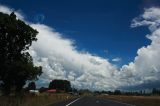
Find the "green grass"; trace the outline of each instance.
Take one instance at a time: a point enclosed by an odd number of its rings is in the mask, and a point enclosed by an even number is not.
[[[160,96],[127,96],[115,95],[111,95],[105,96],[107,95],[103,95],[99,96],[100,98],[114,100],[121,102],[132,104],[138,106],[160,106]]]
[[[11,96],[13,97],[3,97],[5,96],[0,97],[0,106],[46,106],[50,104],[62,101],[66,101],[65,100],[73,98],[73,97],[67,94],[54,94],[50,95],[42,94],[43,95],[35,96],[31,96],[17,97]]]

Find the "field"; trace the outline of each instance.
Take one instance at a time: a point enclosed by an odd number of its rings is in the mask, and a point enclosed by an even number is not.
[[[31,96],[17,97],[11,96],[13,97],[0,97],[0,106],[46,106],[50,104],[62,101],[66,101],[65,100],[73,98],[71,95],[65,94],[56,94],[48,95],[42,94],[44,95],[35,96]]]
[[[128,96],[114,95],[102,95],[98,97],[105,99],[114,100],[126,103],[132,104],[138,106],[160,106],[160,96]]]

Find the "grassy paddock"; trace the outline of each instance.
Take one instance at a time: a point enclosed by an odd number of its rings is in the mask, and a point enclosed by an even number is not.
[[[50,95],[46,94],[42,94],[38,96],[31,96],[17,97],[11,96],[13,97],[3,97],[5,96],[0,97],[0,106],[46,106],[52,103],[60,102],[61,101],[65,101],[65,100],[73,98],[73,97],[67,94],[54,94]]]
[[[126,103],[132,104],[138,106],[160,106],[160,96],[128,96],[114,95],[102,95],[98,97],[101,97],[99,98],[114,100]]]

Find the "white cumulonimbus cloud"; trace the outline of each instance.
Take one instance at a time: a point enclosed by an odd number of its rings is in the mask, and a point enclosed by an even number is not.
[[[148,26],[150,31],[151,31],[151,34],[146,35],[146,38],[150,40],[151,40],[151,44],[147,46],[142,47],[137,51],[137,55],[135,58],[134,62],[129,63],[129,65],[124,65],[121,69],[121,78],[125,79],[126,76],[126,79],[129,75],[128,82],[129,80],[130,84],[135,85],[147,83],[151,83],[155,81],[159,81],[160,79],[160,61],[159,63],[160,57],[160,8],[157,8],[153,7],[148,9],[147,10],[146,8],[144,13],[138,17],[134,19],[133,20],[131,26],[131,27]],[[127,73],[129,74],[126,74]]]
[[[91,55],[92,54],[77,51],[73,41],[69,39],[65,39],[60,36],[62,36],[60,33],[56,32],[51,28],[47,26],[38,24],[31,24],[31,26],[39,31],[38,37],[38,41],[33,43],[33,44],[30,50],[30,54],[33,56],[35,63],[43,66],[43,70],[44,74],[40,77],[42,78],[51,80],[56,78],[61,79],[68,79],[78,87],[81,88],[88,87],[86,88],[91,88],[100,87],[97,89],[99,89],[103,86],[109,87],[113,87],[117,85],[115,84],[114,86],[114,82],[108,82],[112,77],[111,73],[112,74],[116,71],[116,67],[108,62],[107,60],[100,57]]]
[[[43,73],[38,82],[43,85],[47,85],[51,80],[56,79],[66,79],[70,81],[74,87],[79,88],[97,90],[111,90],[127,86],[133,86],[150,82],[160,80],[160,61],[159,63],[160,57],[160,27],[159,29],[160,23],[160,8],[150,8],[145,10],[144,14],[136,18],[132,21],[131,27],[135,27],[145,25],[149,26],[150,31],[151,29],[151,34],[146,37],[151,40],[151,44],[145,47],[140,48],[137,52],[137,57],[136,55],[135,60],[127,65],[122,66],[120,70],[114,65],[109,62],[108,60],[98,56],[93,55],[87,52],[82,52],[77,50],[74,41],[70,39],[63,38],[61,34],[57,32],[52,28],[46,25],[40,24],[35,24],[25,21],[27,23],[39,32],[38,36],[37,34],[38,41],[33,43],[29,51],[32,56],[34,60],[35,65],[41,65],[43,68]],[[14,10],[2,5],[0,7],[0,11],[8,14]],[[22,14],[16,11],[18,18],[25,20]],[[121,59],[116,59],[117,62]]]

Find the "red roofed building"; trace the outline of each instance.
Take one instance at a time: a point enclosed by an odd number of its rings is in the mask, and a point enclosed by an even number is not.
[[[51,89],[46,91],[49,93],[56,93],[58,91],[55,89]]]

